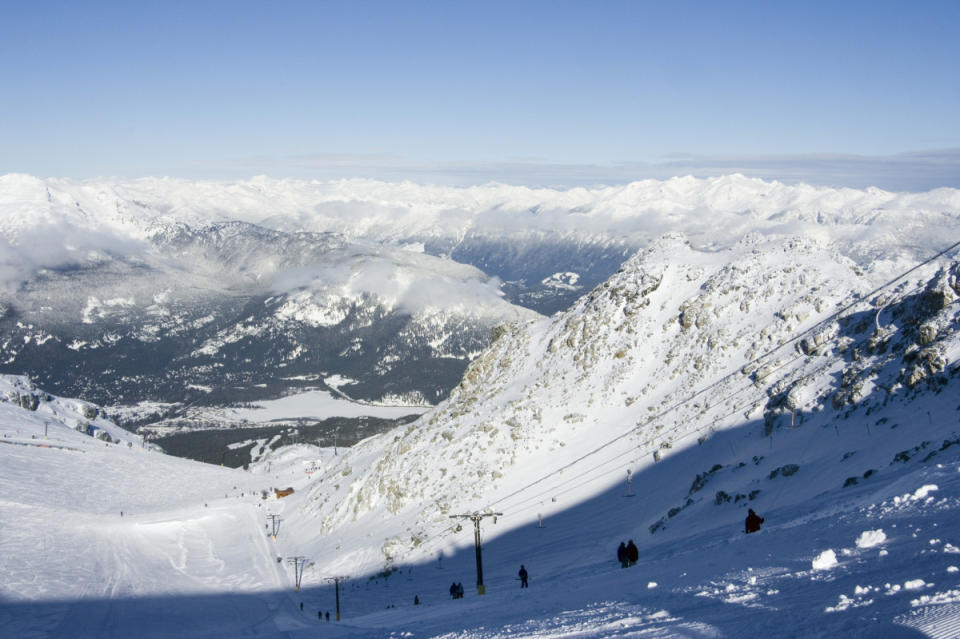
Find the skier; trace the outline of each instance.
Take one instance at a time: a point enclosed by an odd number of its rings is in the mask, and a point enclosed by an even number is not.
[[[631,538],[628,542],[626,549],[627,557],[629,566],[635,565],[639,557],[639,552],[637,547]]]
[[[458,582],[457,585],[457,598],[463,598],[464,596],[464,588],[462,584],[462,582]]]
[[[748,509],[748,515],[745,521],[745,531],[747,534],[755,532],[760,530],[761,524],[763,524],[765,520],[757,515],[752,509]]]
[[[328,623],[330,620],[330,615],[329,611],[326,611],[325,614],[325,621]]]
[[[419,605],[420,603],[420,601],[418,595],[415,595],[414,601],[414,605]]]
[[[624,542],[622,540],[617,550],[617,558],[620,563],[622,568],[626,568],[628,565],[627,550]]]
[[[528,572],[522,564],[521,566],[518,575],[521,581],[521,588],[528,588]]]
[[[449,590],[451,597],[451,598],[455,599],[458,598],[458,590],[457,583],[453,581],[449,589]]]

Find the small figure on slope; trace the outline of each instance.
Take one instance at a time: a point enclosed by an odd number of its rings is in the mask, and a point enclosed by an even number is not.
[[[521,588],[528,588],[528,572],[522,564],[521,566],[518,575],[521,581]]]
[[[745,532],[749,534],[760,530],[761,526],[765,520],[757,515],[752,509],[749,509],[745,522]]]
[[[627,550],[625,544],[622,540],[617,550],[617,558],[621,565],[621,568],[626,568],[628,566]]]
[[[628,563],[629,567],[635,565],[638,560],[639,556],[639,552],[637,547],[632,540],[629,540],[626,548]]]

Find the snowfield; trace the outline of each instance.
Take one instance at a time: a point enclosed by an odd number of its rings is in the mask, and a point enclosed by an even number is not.
[[[499,535],[501,523],[484,525],[485,596],[476,596],[469,529],[439,557],[397,566],[391,574],[349,574],[350,562],[324,556],[330,576],[350,576],[341,593],[342,622],[318,622],[315,612],[334,610],[334,592],[319,574],[308,568],[301,592],[294,591],[291,565],[275,558],[299,555],[306,543],[286,521],[297,518],[299,491],[285,501],[260,498],[259,489],[270,484],[305,486],[304,451],[289,451],[266,475],[264,467],[250,473],[206,466],[131,447],[107,444],[64,430],[43,440],[41,426],[32,415],[4,416],[3,441],[31,444],[2,446],[3,513],[1,628],[3,637],[308,637],[317,635],[352,637],[598,637],[879,636],[955,637],[960,610],[958,515],[960,511],[960,457],[955,453],[936,464],[900,468],[870,488],[826,490],[819,503],[793,503],[787,498],[763,511],[768,525],[748,538],[731,522],[694,521],[664,541],[631,527],[644,496],[626,497],[623,485],[546,519],[541,529],[533,520]],[[371,541],[381,532],[372,527],[358,538],[338,537],[339,553],[356,557],[380,552]],[[612,554],[619,539],[632,534],[641,545],[640,563],[622,570]],[[857,542],[876,525],[890,532],[880,551]],[[451,581],[463,581],[468,593],[463,600],[450,600],[445,591]],[[531,572],[531,587],[521,591],[514,576],[522,561]],[[268,512],[283,516],[276,542],[265,527]],[[834,562],[818,568],[816,558],[835,552]],[[938,490],[918,497],[932,483]],[[42,448],[48,443],[76,449]]]
[[[24,378],[3,377],[0,393],[0,637],[441,637],[449,639],[659,637],[956,637],[960,635],[960,270],[955,250],[912,270],[883,267],[902,276],[883,283],[831,243],[808,237],[747,235],[729,246],[702,250],[681,235],[667,234],[636,254],[616,274],[563,313],[498,328],[493,344],[475,359],[450,397],[412,423],[338,451],[300,445],[267,452],[244,472],[165,457],[106,421],[95,406],[48,395]],[[480,521],[484,594],[478,591],[472,515]],[[621,568],[615,548],[630,539],[640,548],[637,565]],[[759,533],[743,533],[748,507],[766,519]],[[521,589],[517,574],[522,563],[530,573],[530,588]],[[449,597],[453,582],[464,584],[465,598]],[[294,489],[282,499],[273,489]]]

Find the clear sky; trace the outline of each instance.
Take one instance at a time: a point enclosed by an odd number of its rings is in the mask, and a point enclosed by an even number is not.
[[[679,173],[712,174],[740,170],[765,177],[910,189],[960,185],[960,1],[648,2],[456,2],[283,2],[144,0],[120,2],[0,0],[0,171],[69,177],[168,175],[191,178],[238,178],[256,175],[329,178],[352,175],[437,182],[504,181],[552,184],[614,182]]]

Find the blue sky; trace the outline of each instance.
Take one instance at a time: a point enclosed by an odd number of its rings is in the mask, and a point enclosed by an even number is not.
[[[960,185],[960,2],[269,2],[142,1],[138,2],[0,2],[0,171],[70,177],[168,175],[192,178],[238,178],[256,175],[329,178],[355,175],[426,182],[481,182],[491,179],[552,185],[615,182],[680,173],[709,174],[738,170],[763,177],[913,190]]]

